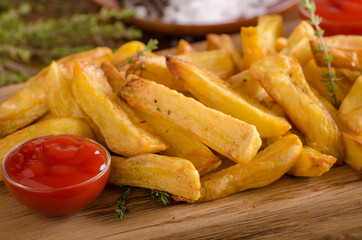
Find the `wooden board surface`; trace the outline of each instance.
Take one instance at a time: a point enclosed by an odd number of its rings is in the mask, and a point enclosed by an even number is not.
[[[128,204],[130,211],[125,221],[121,221],[115,218],[115,210],[118,206],[113,202],[119,197],[119,187],[108,185],[96,201],[84,210],[69,216],[52,218],[36,214],[26,209],[16,202],[8,192],[5,186],[0,183],[0,239],[362,239],[362,182],[357,174],[347,166],[343,166],[333,169],[322,177],[314,178],[298,178],[286,176],[269,186],[259,189],[245,191],[225,198],[210,202],[196,204],[176,203],[166,206],[159,202],[155,202],[140,189],[133,189],[129,198]],[[22,85],[16,85],[8,87],[0,88],[0,102],[4,101],[20,89]],[[198,47],[203,48],[205,43],[199,43]],[[234,41],[239,41],[238,36],[234,36]],[[295,23],[288,22],[293,28]],[[171,52],[167,50],[162,53]]]

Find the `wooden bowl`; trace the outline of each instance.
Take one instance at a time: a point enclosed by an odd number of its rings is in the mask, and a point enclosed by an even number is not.
[[[142,18],[137,18],[137,17],[130,20],[130,23],[138,27],[149,31],[177,36],[182,36],[186,35],[195,36],[203,36],[209,33],[230,33],[239,32],[241,26],[255,25],[257,21],[257,17],[249,18],[240,18],[235,21],[226,23],[209,25],[187,25],[165,22],[160,19]],[[268,8],[267,12],[264,14],[275,14],[282,13],[292,8],[298,4],[299,0],[279,0],[278,3]],[[113,9],[121,9],[116,0],[92,0],[95,2],[105,7]]]

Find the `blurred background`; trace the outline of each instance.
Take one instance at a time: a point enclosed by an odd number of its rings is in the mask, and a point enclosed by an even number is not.
[[[207,33],[223,33],[238,34],[241,26],[256,24],[256,16],[268,13],[283,13],[286,34],[297,25],[300,20],[297,7],[298,0],[234,0],[224,1],[156,0],[84,0],[80,1],[68,0],[0,0],[0,87],[25,81],[54,59],[99,46],[108,46],[115,50],[126,41],[135,40],[146,42],[151,38],[159,39],[159,49],[166,49],[175,47],[181,38],[191,42],[204,40]]]

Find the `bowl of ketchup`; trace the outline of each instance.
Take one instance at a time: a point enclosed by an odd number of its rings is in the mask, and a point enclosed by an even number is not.
[[[325,30],[325,35],[335,35],[339,34],[352,35],[362,35],[362,0],[314,0],[316,7],[316,14],[322,17],[321,28]],[[299,7],[299,11],[303,19],[309,19],[309,16],[305,9],[300,5]]]
[[[80,210],[84,208],[96,199],[103,189],[107,181],[110,170],[110,154],[103,146],[91,140],[72,135],[55,135],[35,138],[20,144],[12,149],[4,158],[1,168],[5,184],[9,191],[18,202],[30,209],[41,214],[53,216],[58,216],[70,214]]]

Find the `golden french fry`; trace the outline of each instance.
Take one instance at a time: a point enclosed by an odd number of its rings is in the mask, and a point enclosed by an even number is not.
[[[250,75],[258,80],[268,93],[272,97],[281,105],[288,116],[295,125],[306,137],[307,142],[310,147],[314,148],[323,153],[339,158],[343,158],[343,146],[339,131],[335,123],[329,114],[311,90],[304,77],[301,69],[298,63],[294,58],[280,54],[273,54],[263,58],[251,66],[250,71]]]
[[[143,51],[146,47],[146,45],[142,42],[134,40],[123,44],[115,51],[114,56],[114,63],[117,65],[122,64],[125,60],[126,62],[127,58],[134,56],[139,51]],[[152,52],[148,52],[147,55],[153,55],[153,53]]]
[[[25,83],[23,88],[9,99],[6,101],[0,104],[0,137],[5,136],[21,128],[26,126],[49,111],[49,109],[46,103],[46,95],[44,86],[45,84],[45,79],[49,68],[47,67],[40,72],[35,76],[31,78]],[[100,47],[89,51],[65,57],[56,61],[62,64],[70,70],[72,70],[75,61],[88,61],[95,64],[101,63],[105,60],[109,60],[112,61],[113,57],[112,51],[108,48],[104,47]]]
[[[195,53],[196,51],[190,43],[183,39],[180,39],[177,47],[176,54],[178,55],[182,54]]]
[[[328,69],[324,67],[320,67],[316,65],[316,63],[314,59],[312,59],[307,65],[303,66],[303,72],[308,83],[309,84],[319,92],[323,97],[327,99],[331,99],[332,98],[332,94],[328,89],[325,82],[322,82],[322,73],[324,72],[328,72]],[[335,92],[338,101],[342,101],[348,92],[350,88],[352,85],[350,81],[341,75],[337,73],[338,78],[342,77],[342,80],[334,83],[338,85],[338,91]]]
[[[287,51],[283,50],[282,53],[295,57],[298,61],[299,63],[302,67],[309,63],[309,61],[313,59],[313,55],[309,42],[309,38],[303,38],[305,39],[301,39],[296,45],[292,47]]]
[[[353,70],[357,70],[362,71],[362,36],[356,35],[337,35],[335,36],[325,37],[323,38],[329,49],[329,54],[333,56],[332,66],[352,69]],[[321,44],[319,39],[310,40],[310,44],[313,51],[316,62],[321,66],[324,66],[324,62],[323,60],[324,56],[324,52],[320,52],[315,49]]]
[[[190,161],[181,158],[152,154],[144,154],[127,158],[112,156],[111,169],[109,179],[110,183],[118,185],[126,185],[161,190],[179,196],[188,200],[195,201],[200,197],[200,178],[198,172]]]
[[[101,68],[105,74],[107,78],[107,80],[109,84],[112,88],[115,93],[118,93],[121,88],[127,83],[126,76],[124,75],[115,68],[110,62],[106,61],[102,63]]]
[[[9,151],[14,147],[23,142],[37,137],[49,135],[66,134],[70,134],[92,139],[96,139],[92,131],[87,122],[82,119],[74,118],[56,118],[44,121],[34,124],[22,129],[15,132],[1,139],[0,140],[0,165],[4,158]],[[0,180],[2,180],[1,170],[0,172]]]
[[[261,140],[255,127],[225,114],[216,110],[206,107],[194,99],[185,96],[160,84],[147,80],[139,78],[128,82],[121,90],[120,95],[131,106],[139,110],[159,117],[166,120],[173,122],[192,134],[206,145],[223,155],[239,163],[246,163],[252,159],[261,145]]]
[[[208,34],[206,35],[207,45],[207,49],[218,49],[223,50],[230,53],[235,65],[236,69],[240,72],[243,68],[242,69],[243,60],[240,54],[236,48],[230,36],[231,35],[223,34],[219,35],[215,34]]]
[[[283,29],[283,20],[281,15],[266,15],[258,17],[258,19],[257,26],[259,35],[259,39],[261,48],[264,55],[266,55],[277,52],[276,51],[276,42],[278,38],[283,37],[284,34]]]
[[[282,138],[258,153],[250,163],[246,165],[237,164],[228,168],[210,174],[201,178],[201,195],[198,201],[207,201],[220,198],[248,189],[255,188],[259,188],[270,184],[278,179],[290,169],[301,155],[302,147],[300,140],[296,135],[290,134]]]
[[[234,90],[238,91],[236,92],[241,92],[242,95],[246,95],[253,99],[257,100],[259,102],[263,100],[265,98],[269,96],[266,92],[264,88],[262,88],[259,82],[254,79],[249,77],[249,70],[245,70],[233,76],[226,80]]]
[[[349,128],[360,135],[362,135],[362,75],[360,75],[357,80],[356,80],[348,93],[342,102],[342,103],[338,111],[341,118]]]
[[[294,176],[311,177],[315,177],[320,176],[329,171],[329,170],[337,160],[335,157],[329,155],[323,154],[316,150],[307,146],[303,146],[302,153],[300,157],[293,166],[287,173]]]
[[[129,116],[129,112],[133,111],[125,104],[119,105],[117,101],[118,98],[109,85],[103,72],[98,68],[91,64],[79,62],[75,64],[74,75],[72,84],[73,92],[77,101],[86,113],[99,128],[105,138],[108,148],[115,153],[127,156],[164,150],[167,146],[161,138],[146,130],[146,125],[141,126],[140,119]]]
[[[134,60],[128,69],[127,74],[134,74],[143,78],[151,80],[164,85],[172,89],[180,91],[184,90],[183,85],[179,81],[175,80],[173,76],[167,68],[164,56],[154,56],[150,57],[140,57]],[[214,73],[223,79],[229,78],[234,72],[234,67],[233,62],[229,53],[219,50],[212,51],[208,51],[186,54],[177,56],[181,58],[191,62],[200,67],[210,71]]]
[[[279,37],[278,39],[277,37],[276,44],[276,52],[280,52],[286,47],[288,40],[287,38],[283,37]]]
[[[167,66],[177,79],[181,81],[184,85],[199,101],[209,107],[220,111],[230,115],[256,127],[261,137],[269,137],[281,135],[290,129],[291,126],[286,119],[277,116],[271,111],[255,100],[234,91],[228,86],[226,82],[214,75],[199,68],[194,65],[184,61],[175,57],[168,56],[166,58]]]
[[[304,39],[306,39],[310,40],[315,38],[315,32],[312,26],[306,21],[302,21],[297,25],[299,26],[295,27],[293,31],[288,38],[288,39],[287,43],[285,47],[281,52],[286,54],[287,53],[293,48],[301,41]]]
[[[198,171],[201,176],[213,170],[219,166],[221,162],[221,160],[213,154],[211,150],[203,144],[191,134],[183,130],[182,128],[171,122],[140,111],[136,111],[137,115],[150,125],[156,132],[159,135],[168,143],[169,147],[165,150],[164,150],[159,154],[178,157],[190,160]]]
[[[72,76],[68,70],[61,64],[57,63],[53,61],[49,68],[45,83],[46,91],[46,98],[48,106],[55,117],[63,117],[82,118],[86,120],[91,127],[96,136],[97,141],[105,145],[105,140],[99,129],[84,112],[79,105],[73,95],[72,90]]]
[[[362,175],[362,136],[357,134],[344,132],[342,130],[342,134],[345,148],[345,156],[344,161],[355,170],[358,174]]]
[[[250,65],[257,60],[263,57],[263,54],[260,41],[259,38],[259,32],[257,27],[242,27],[241,30],[242,47],[243,57],[243,68],[244,70],[249,69]]]

